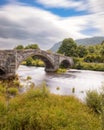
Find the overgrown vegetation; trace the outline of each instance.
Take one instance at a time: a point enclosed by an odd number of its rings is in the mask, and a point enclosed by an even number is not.
[[[75,64],[73,68],[78,69],[84,69],[93,70],[104,71],[104,42],[103,42],[100,44],[88,46],[84,46],[80,45],[78,46],[72,38],[67,38],[69,39],[64,39],[61,46],[60,47],[58,51],[58,53],[65,54],[63,55],[74,57],[74,62]]]
[[[64,68],[59,68],[57,71],[58,74],[65,73],[66,71],[66,69]]]
[[[43,87],[38,88],[40,87],[34,89],[32,88],[25,93],[21,95],[19,95],[11,99],[7,105],[5,98],[2,96],[0,96],[0,129],[3,130],[96,130],[100,130],[101,126],[99,118],[99,116],[85,105],[80,102],[79,100],[74,97],[68,96],[62,96],[50,94],[45,85],[45,84],[41,86]]]
[[[4,96],[8,101],[9,97],[13,96],[18,95],[18,91],[21,86],[17,76],[14,77],[16,78],[5,80],[0,80],[0,96]]]
[[[104,130],[104,86],[103,86],[101,91],[99,92],[96,90],[89,91],[87,92],[86,101],[87,105],[92,109],[98,114],[100,115],[102,127],[102,130]]]

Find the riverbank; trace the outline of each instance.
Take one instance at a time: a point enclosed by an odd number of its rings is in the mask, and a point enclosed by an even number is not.
[[[32,86],[27,92],[9,99],[8,105],[6,100],[3,95],[0,95],[0,126],[1,130],[5,129],[12,130],[17,130],[21,129],[28,130],[62,130],[74,130],[99,130],[101,126],[101,122],[98,115],[84,104],[79,101],[79,100],[72,96],[62,96],[51,94],[50,94],[45,85],[46,84],[42,84],[41,87],[35,88],[35,90]]]
[[[74,64],[73,68],[75,69],[82,70],[87,70],[100,71],[104,71],[104,63],[90,63],[82,61],[78,61]]]

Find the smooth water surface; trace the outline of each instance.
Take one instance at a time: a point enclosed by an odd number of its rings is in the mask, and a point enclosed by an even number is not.
[[[100,90],[102,85],[104,81],[104,72],[93,71],[83,70],[75,70],[71,69],[66,72],[67,73],[62,74],[50,73],[46,73],[42,67],[31,67],[23,66],[21,65],[17,71],[18,76],[19,74],[20,79],[24,79],[28,76],[31,76],[32,78],[32,80],[30,80],[36,84],[34,85],[38,85],[44,82],[46,82],[47,85],[51,93],[63,95],[74,95],[83,100],[85,98],[86,92],[86,91],[91,90],[95,90],[95,89],[99,91]],[[74,92],[73,94],[73,90],[74,88]]]

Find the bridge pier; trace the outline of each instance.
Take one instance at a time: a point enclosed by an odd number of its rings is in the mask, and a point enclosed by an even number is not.
[[[45,68],[45,71],[48,72],[55,72],[59,69],[57,68]]]

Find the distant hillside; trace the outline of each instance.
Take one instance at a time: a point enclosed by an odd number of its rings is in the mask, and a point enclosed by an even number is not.
[[[104,39],[104,37],[92,37],[92,38],[78,39],[74,41],[79,45],[93,45],[101,43]],[[53,52],[56,52],[61,45],[62,44],[62,40],[61,42],[59,42],[55,44],[54,45],[52,48],[49,49]]]
[[[80,39],[75,40],[77,44],[78,43],[80,45],[93,45],[101,43],[104,39],[104,37],[94,37],[90,38]]]

